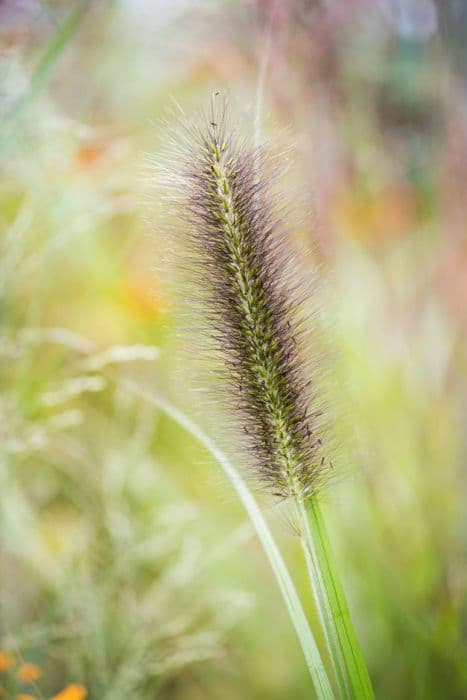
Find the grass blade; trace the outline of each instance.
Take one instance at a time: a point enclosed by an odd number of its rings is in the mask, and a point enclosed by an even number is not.
[[[29,88],[15,103],[3,119],[3,133],[0,138],[0,153],[7,145],[11,145],[11,130],[16,120],[23,116],[27,109],[46,82],[55,64],[79,25],[89,5],[92,0],[79,0],[64,22],[57,30],[48,47],[39,62],[32,78]]]
[[[120,383],[124,388],[160,409],[203,444],[220,465],[238,495],[250,518],[273,570],[278,584],[302,648],[318,699],[323,700],[332,700],[334,696],[322,659],[295,587],[268,525],[253,495],[239,473],[213,441],[193,422],[176,408],[156,395],[150,394],[133,383],[126,381]]]
[[[298,514],[300,525],[302,542],[312,588],[342,697],[346,700],[373,700],[374,696],[370,679],[364,658],[352,623],[344,592],[335,569],[330,546],[319,504],[316,498],[312,498],[305,502],[298,503]]]

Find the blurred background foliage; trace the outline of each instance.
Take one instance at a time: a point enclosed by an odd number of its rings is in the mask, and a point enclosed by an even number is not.
[[[293,141],[292,165],[283,189],[288,204],[298,191],[301,209],[295,233],[311,247],[323,279],[322,302],[329,319],[329,344],[335,347],[331,371],[338,389],[331,414],[346,416],[338,427],[341,449],[336,476],[324,496],[329,529],[379,699],[458,699],[467,697],[466,579],[467,335],[467,8],[456,0],[286,0],[212,1],[162,0],[68,1],[4,0],[0,4],[0,324],[0,566],[0,682],[5,697],[48,698],[68,686],[64,700],[137,698],[308,699],[311,693],[303,659],[266,562],[241,509],[208,456],[178,426],[124,389],[127,378],[184,406],[197,402],[183,390],[190,363],[181,370],[175,305],[160,270],[164,243],[150,209],[159,194],[151,183],[148,155],[157,161],[167,134],[161,119],[175,99],[190,114],[206,104],[213,89],[227,90],[237,114],[258,125],[273,142]],[[305,592],[305,575],[292,529],[269,508],[270,521]],[[40,675],[18,671],[25,662],[37,665]]]

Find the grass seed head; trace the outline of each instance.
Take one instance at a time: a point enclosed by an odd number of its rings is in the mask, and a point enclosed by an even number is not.
[[[177,180],[179,197],[176,213],[183,226],[189,258],[188,269],[200,300],[210,347],[219,357],[228,402],[233,407],[239,434],[247,445],[259,480],[278,496],[308,497],[317,490],[325,469],[321,432],[321,408],[315,405],[312,382],[304,361],[303,334],[299,322],[303,291],[298,270],[293,264],[293,251],[281,228],[272,199],[270,180],[266,175],[267,157],[260,149],[254,149],[231,127],[225,101],[215,98],[202,128],[188,129],[184,140],[188,146],[181,168],[181,182]]]

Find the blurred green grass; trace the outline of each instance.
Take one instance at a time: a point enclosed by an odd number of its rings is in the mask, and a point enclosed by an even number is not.
[[[289,191],[310,198],[296,234],[312,245],[323,276],[322,302],[329,317],[336,405],[340,446],[335,478],[324,496],[329,528],[378,698],[460,699],[466,696],[465,460],[467,291],[465,74],[454,44],[442,33],[451,26],[440,10],[438,31],[428,37],[399,36],[381,13],[359,1],[337,12],[320,4],[289,1],[278,8],[268,3],[154,3],[92,3],[38,92],[14,125],[0,184],[1,343],[0,348],[1,414],[0,507],[1,531],[0,646],[44,668],[40,687],[45,698],[71,682],[84,683],[91,698],[309,698],[307,671],[268,567],[240,508],[207,455],[172,423],[121,390],[120,379],[128,377],[189,407],[184,384],[191,368],[181,367],[175,305],[160,273],[164,241],[146,200],[159,197],[147,175],[147,156],[158,159],[166,134],[160,119],[175,97],[189,113],[205,104],[213,88],[227,88],[238,112],[252,115],[257,96],[259,68],[268,50],[263,112],[265,134],[282,143],[289,136],[296,143]],[[36,12],[1,15],[1,115],[11,112],[68,12],[69,4],[51,2]],[[268,507],[267,513],[304,592],[307,587],[297,543],[284,517]]]

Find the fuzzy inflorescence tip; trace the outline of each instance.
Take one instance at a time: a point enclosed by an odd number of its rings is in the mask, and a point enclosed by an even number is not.
[[[317,491],[326,467],[323,455],[322,410],[316,403],[315,389],[304,361],[304,337],[297,320],[300,316],[301,296],[300,273],[294,265],[291,243],[281,229],[266,173],[267,159],[262,151],[251,147],[231,125],[225,100],[216,95],[201,128],[190,129],[184,140],[188,147],[180,172],[183,184],[178,210],[190,257],[189,265],[199,292],[211,348],[221,359],[223,379],[239,432],[252,457],[253,467],[260,481],[281,497],[308,497]]]

